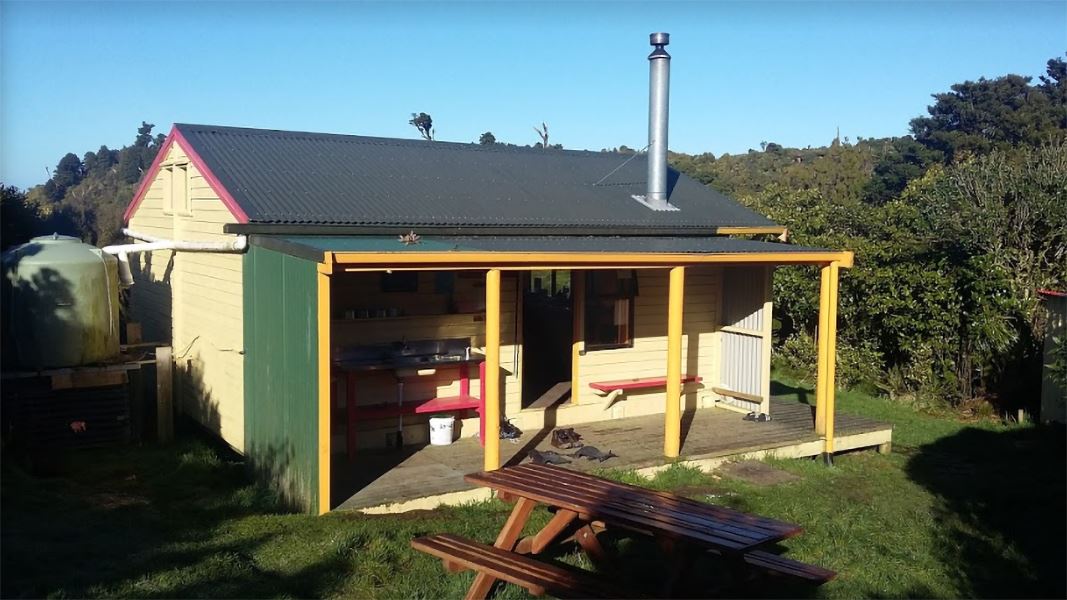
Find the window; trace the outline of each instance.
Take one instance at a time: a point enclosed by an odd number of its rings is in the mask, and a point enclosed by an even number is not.
[[[585,328],[585,345],[587,350],[591,350],[633,347],[634,311],[634,300],[637,295],[637,283],[636,272],[631,270],[595,270],[586,272]]]
[[[164,214],[172,214],[174,205],[173,188],[173,170],[170,168],[164,168],[160,171],[162,178],[163,203],[162,208]]]
[[[168,214],[176,213],[186,215],[191,215],[191,206],[189,190],[188,165],[183,164],[168,167],[161,169],[163,193],[163,213]]]
[[[191,215],[191,204],[189,190],[188,165],[183,164],[181,165],[176,165],[173,169],[174,174],[172,180],[173,190],[172,194],[173,202],[173,209],[180,214],[187,215]]]

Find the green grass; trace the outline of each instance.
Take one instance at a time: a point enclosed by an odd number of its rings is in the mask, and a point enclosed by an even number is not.
[[[318,597],[433,598],[462,596],[471,574],[446,575],[439,562],[409,549],[409,539],[427,533],[452,532],[490,543],[510,508],[499,501],[391,516],[344,514],[314,517],[281,513],[267,491],[249,482],[237,459],[191,436],[169,448],[152,447],[86,452],[47,466],[53,476],[33,475],[5,452],[0,513],[3,597]],[[806,533],[784,543],[790,556],[838,570],[839,578],[813,593],[828,597],[1063,597],[1067,538],[1064,429],[1002,424],[991,421],[961,422],[948,415],[925,415],[880,398],[843,391],[838,408],[895,423],[893,454],[864,452],[838,456],[833,469],[809,460],[771,461],[801,479],[767,488],[675,467],[648,481],[626,472],[605,471],[608,476],[663,489],[802,524]],[[639,539],[608,539],[633,567],[623,576],[638,579],[662,569],[653,549]],[[729,593],[793,597],[799,591],[772,583]],[[782,379],[776,387],[810,399],[810,388]],[[589,568],[581,555],[573,551],[557,558]],[[510,585],[497,591],[498,598],[526,597]],[[539,508],[530,527],[542,525],[549,516]]]

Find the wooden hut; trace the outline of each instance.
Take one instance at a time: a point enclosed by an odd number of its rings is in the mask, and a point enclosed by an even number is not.
[[[338,469],[359,471],[362,456],[399,441],[411,448],[425,443],[429,416],[454,413],[462,437],[484,440],[480,466],[491,470],[501,464],[499,426],[504,418],[525,431],[654,415],[663,424],[644,433],[660,439],[664,461],[682,456],[681,413],[705,410],[773,414],[770,386],[772,275],[779,265],[813,265],[821,284],[817,407],[805,426],[810,454],[835,452],[833,379],[838,275],[853,264],[851,252],[744,239],[755,235],[783,233],[782,227],[682,174],[669,170],[668,210],[653,210],[641,200],[646,172],[645,158],[602,152],[549,150],[183,124],[175,125],[125,214],[130,236],[144,240],[248,241],[244,254],[153,251],[131,257],[136,282],[131,295],[132,314],[149,336],[174,346],[179,408],[222,437],[295,504],[317,513],[337,506]],[[845,446],[888,444],[888,429]]]

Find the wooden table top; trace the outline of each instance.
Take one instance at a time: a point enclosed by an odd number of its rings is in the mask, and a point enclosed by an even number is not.
[[[563,509],[574,511],[585,521],[598,521],[655,536],[687,542],[729,553],[743,552],[799,534],[802,530],[801,526],[696,501],[667,492],[651,490],[613,481],[551,465],[522,464],[493,471],[472,473],[465,476],[466,481]]]

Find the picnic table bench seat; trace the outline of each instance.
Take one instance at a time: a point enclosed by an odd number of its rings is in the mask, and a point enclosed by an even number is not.
[[[781,575],[794,578],[816,585],[821,585],[828,582],[836,577],[837,573],[825,568],[794,560],[783,556],[760,550],[750,551],[744,555],[744,562],[752,567],[777,575]]]
[[[441,558],[446,568],[452,571],[470,569],[522,587],[535,596],[550,595],[559,598],[634,598],[633,591],[617,588],[588,572],[564,567],[450,534],[437,534],[413,539],[411,544],[414,549]]]

